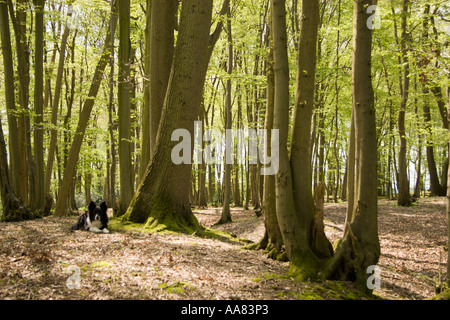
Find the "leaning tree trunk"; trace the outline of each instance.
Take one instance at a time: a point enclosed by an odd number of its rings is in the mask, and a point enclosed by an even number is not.
[[[191,210],[189,196],[191,185],[190,179],[192,166],[190,157],[189,162],[176,165],[171,159],[172,150],[177,144],[172,138],[172,133],[177,129],[182,129],[190,143],[194,128],[194,122],[197,118],[209,59],[208,55],[209,33],[212,11],[212,0],[185,0],[182,4],[179,32],[173,60],[172,70],[156,140],[156,145],[152,155],[151,162],[143,179],[122,221],[126,223],[127,221],[142,223],[146,222],[149,227],[183,230],[187,228],[197,228],[198,222]]]
[[[353,107],[355,118],[355,131],[357,163],[355,197],[355,207],[352,221],[346,221],[349,223],[348,230],[342,242],[338,247],[330,265],[330,278],[355,281],[363,288],[369,290],[366,285],[369,274],[366,273],[369,266],[377,264],[380,253],[380,246],[378,237],[377,214],[377,157],[372,156],[377,153],[377,146],[374,95],[371,79],[371,56],[372,30],[367,27],[366,22],[368,18],[365,8],[373,3],[373,0],[356,0],[354,4],[354,12],[353,35],[354,39],[353,64]]]
[[[115,30],[110,26],[108,29],[102,54],[95,70],[88,96],[81,111],[79,120],[72,144],[69,154],[64,174],[63,180],[60,187],[54,213],[55,216],[65,216],[69,191],[75,177],[75,173],[80,151],[84,136],[90,117],[92,109],[104,75],[104,71],[109,61],[111,53],[110,54],[111,30]],[[111,24],[115,25],[118,17],[114,15],[110,22]]]
[[[53,171],[53,167],[55,155],[55,151],[57,147],[57,142],[58,132],[57,128],[58,116],[58,112],[60,105],[59,100],[60,102],[61,93],[63,82],[63,74],[65,66],[65,62],[66,52],[67,43],[70,32],[70,27],[67,22],[62,36],[59,54],[59,60],[54,92],[54,96],[52,104],[51,121],[52,126],[50,132],[50,143],[47,155],[47,160],[45,172],[44,189],[45,194],[49,194],[51,186],[51,176]]]

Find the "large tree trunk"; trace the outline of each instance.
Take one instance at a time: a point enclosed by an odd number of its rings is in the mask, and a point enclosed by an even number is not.
[[[315,253],[324,258],[332,256],[332,252],[331,245],[325,236],[323,239],[313,239],[312,235],[312,231],[314,223],[315,211],[312,189],[311,144],[311,130],[312,116],[314,108],[314,99],[316,64],[316,54],[319,19],[319,0],[302,0],[302,13],[301,30],[299,44],[298,66],[297,81],[297,90],[296,94],[292,140],[290,159],[290,163],[292,170],[292,176],[295,208],[300,219],[300,224],[305,231],[307,243],[322,244],[325,246],[321,247],[314,246]],[[314,234],[317,237],[322,237],[326,234],[317,230]]]
[[[354,2],[354,12],[353,35],[354,39],[353,60],[353,107],[355,119],[355,131],[357,163],[355,197],[355,207],[352,221],[346,221],[349,223],[348,230],[337,250],[330,265],[331,277],[337,279],[355,281],[364,289],[369,290],[366,284],[368,276],[367,267],[377,264],[380,253],[380,246],[378,237],[377,214],[377,157],[373,157],[377,152],[377,145],[374,96],[371,80],[371,56],[372,30],[367,27],[366,23],[368,16],[365,9],[373,4],[373,0],[359,0]]]
[[[79,154],[85,133],[100,85],[103,78],[104,71],[111,55],[111,47],[110,43],[111,39],[111,30],[113,30],[110,25],[108,29],[102,54],[95,70],[88,96],[89,97],[85,102],[81,111],[79,120],[67,161],[67,165],[64,172],[64,176],[59,191],[54,214],[56,216],[62,216],[66,213],[68,194],[74,178]],[[115,25],[117,20],[115,15],[110,23]]]
[[[123,220],[141,223],[147,222],[148,227],[168,228],[178,230],[191,227],[196,228],[198,223],[190,208],[189,194],[191,187],[191,157],[188,164],[175,165],[171,159],[172,150],[178,143],[172,140],[172,133],[177,129],[186,129],[190,134],[189,141],[193,135],[194,129],[194,122],[197,118],[209,59],[208,55],[209,33],[212,11],[212,0],[185,0],[182,4],[179,32],[173,60],[173,64],[163,110],[157,136],[155,149],[152,154],[151,162]]]
[[[174,31],[177,21],[178,0],[148,0],[147,11],[146,46],[145,59],[146,73],[145,94],[143,110],[143,122],[141,158],[140,163],[138,178],[140,182],[144,176],[156,143],[156,139],[169,78],[173,59],[174,49]]]
[[[14,185],[20,186],[19,175],[19,168],[18,163],[19,151],[18,144],[11,141],[10,146],[11,158],[10,156],[11,166],[14,171],[13,176],[15,183],[11,181],[8,165],[8,160],[7,149],[1,122],[0,123],[0,193],[2,204],[2,213],[0,220],[5,221],[16,221],[31,218],[32,216],[31,211],[28,207],[24,206],[22,200],[16,197]],[[5,100],[8,113],[8,127],[10,138],[17,137],[18,128],[15,116],[12,114],[15,109],[15,100],[13,63],[9,24],[8,10],[6,2],[0,2],[0,29],[2,50],[4,67],[5,93]]]
[[[16,192],[20,192],[20,161],[21,155],[18,140],[18,127],[16,101],[15,96],[13,60],[10,33],[9,20],[7,4],[4,2],[0,2],[0,25],[2,52],[3,58],[5,89],[5,102],[7,113],[9,135],[10,137],[9,149],[10,155],[10,177],[12,186]]]
[[[19,81],[18,92],[19,102],[21,109],[18,124],[18,138],[19,150],[21,150],[20,159],[20,195],[25,204],[30,204],[34,209],[36,200],[35,187],[35,165],[32,152],[31,135],[31,127],[30,123],[29,106],[30,63],[29,62],[30,50],[27,35],[27,0],[18,0],[16,6],[16,10],[14,13],[14,8],[11,0],[8,3],[12,24],[14,28],[17,62],[17,76]]]

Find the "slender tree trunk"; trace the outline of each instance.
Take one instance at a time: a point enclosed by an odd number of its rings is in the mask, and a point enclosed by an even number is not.
[[[131,137],[131,89],[130,66],[131,62],[130,57],[130,0],[118,0],[119,30],[119,63],[118,86],[118,109],[119,149],[119,163],[120,191],[119,216],[125,213],[130,203],[133,196],[134,186],[134,172],[132,168]]]
[[[356,0],[354,4],[353,43],[353,105],[355,125],[355,143],[357,159],[355,198],[354,197],[355,207],[353,218],[349,223],[348,231],[342,242],[338,247],[330,265],[331,277],[343,280],[352,280],[357,282],[360,287],[370,291],[366,285],[368,276],[367,267],[377,264],[380,253],[380,246],[378,237],[377,212],[377,157],[373,157],[377,152],[377,145],[374,96],[371,79],[372,30],[366,26],[368,15],[365,9],[373,4],[373,0]]]
[[[206,180],[206,165],[204,161],[202,161],[198,166],[199,171],[198,176],[199,176],[198,187],[198,199],[197,203],[199,206],[206,207],[207,205],[207,201]],[[203,103],[200,105],[199,119],[203,124],[205,121],[205,125],[207,125],[206,121],[205,109]],[[201,144],[202,151],[204,148],[204,143],[202,140],[202,146]]]
[[[50,194],[51,179],[51,175],[53,171],[53,166],[55,155],[55,151],[57,144],[57,137],[58,133],[57,126],[58,114],[58,110],[60,102],[61,91],[63,82],[63,76],[65,60],[67,41],[70,33],[70,29],[68,25],[66,25],[64,31],[61,42],[59,56],[59,60],[54,92],[54,97],[52,101],[51,124],[52,126],[50,132],[50,142],[46,166],[45,173],[44,189],[46,194]]]
[[[334,192],[333,194],[334,202],[337,203],[337,197],[340,186],[340,168],[339,151],[337,146],[337,142],[339,137],[339,88],[338,84],[339,72],[336,72],[335,79],[335,100],[336,98],[335,105],[335,134],[333,144],[334,155],[336,166],[336,175]],[[340,31],[341,9],[341,1],[339,0],[338,3],[338,17],[337,28],[338,26],[336,45],[336,69],[339,70],[340,68],[339,50],[340,46]]]
[[[44,8],[45,0],[36,0],[35,3],[35,77],[34,98],[35,116],[34,148],[34,152],[36,164],[36,204],[37,208],[42,208],[44,205],[45,196],[44,183],[44,139],[43,116],[44,112],[43,105],[44,104],[43,97],[44,71],[43,69],[44,65]]]
[[[447,236],[448,234],[447,241],[447,248],[450,248],[450,166],[448,170],[447,189]],[[450,288],[450,250],[447,250],[447,277],[448,285]],[[449,123],[450,121],[450,86],[448,86],[447,89],[447,95],[448,99],[447,104],[447,117]],[[447,78],[450,80],[450,77]]]
[[[114,132],[116,131],[117,126],[116,121],[113,120],[115,114],[114,99],[114,87],[115,67],[115,63],[114,54],[110,54],[110,58],[109,93],[108,120],[109,122],[109,136],[111,141],[110,145],[111,149],[110,158],[111,160],[109,185],[110,195],[110,200],[107,206],[113,209],[113,214],[115,217],[118,213],[118,203],[116,200],[116,170],[117,166],[116,145],[116,140]],[[109,26],[111,35],[112,35],[110,43],[110,52],[114,53],[115,31],[116,24],[114,22],[117,18],[115,6],[115,2],[113,0],[111,3],[111,11],[110,24]]]
[[[432,135],[431,128],[431,115],[428,96],[429,90],[424,83],[422,88],[423,92],[423,114],[426,132],[427,132],[426,157],[427,157],[428,170],[430,178],[430,196],[443,196],[445,193],[445,189],[441,187],[434,154],[434,148]]]
[[[430,196],[444,196],[446,193],[445,186],[441,186],[435,160],[434,152],[434,148],[431,127],[431,115],[429,101],[429,84],[427,80],[427,75],[425,70],[420,76],[422,82],[423,104],[423,113],[425,126],[427,137],[426,152],[429,175],[430,175]],[[430,5],[426,4],[424,12],[423,23],[422,46],[425,48],[430,47],[425,43],[429,41],[429,17]],[[448,123],[446,120],[446,116],[444,112],[442,112],[442,107],[440,107],[444,128],[448,128]]]
[[[231,13],[229,8],[227,15],[227,30],[228,52],[228,57],[227,70],[228,78],[226,82],[225,111],[225,130],[231,130],[232,126],[232,118],[231,109],[232,105],[231,92],[232,85],[230,77],[231,77],[233,70],[234,57],[233,56],[233,43],[231,23]],[[231,181],[232,157],[232,150],[230,150],[231,144],[228,144],[228,140],[233,139],[232,134],[227,140],[225,148],[224,165],[225,169],[224,174],[224,198],[221,217],[217,224],[227,223],[232,221],[231,217],[230,208]],[[229,153],[230,157],[227,157]]]
[[[400,147],[398,157],[398,175],[399,173],[398,182],[398,205],[403,206],[409,206],[411,203],[411,197],[409,191],[409,183],[407,173],[407,168],[408,166],[406,157],[407,149],[405,122],[406,109],[409,92],[409,64],[407,54],[407,19],[409,0],[403,0],[402,21],[401,26],[402,30],[401,43],[401,58],[402,66],[403,80],[400,109],[398,119],[398,127],[400,138]]]
[[[279,226],[277,218],[276,207],[275,180],[275,175],[264,175],[263,215],[264,214],[265,233],[262,239],[257,243],[248,247],[252,249],[264,249],[272,259],[276,259],[280,255],[283,244],[283,238]],[[271,135],[273,127],[274,113],[274,81],[273,58],[273,54],[272,35],[270,35],[269,44],[269,51],[267,65],[267,98],[265,124],[265,128],[267,131],[267,154],[272,155],[271,144],[268,142],[271,141]],[[270,33],[272,33],[272,27],[270,24]]]

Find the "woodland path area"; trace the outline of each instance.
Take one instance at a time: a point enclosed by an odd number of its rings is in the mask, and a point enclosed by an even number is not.
[[[148,234],[137,232],[117,232],[99,235],[81,231],[69,232],[69,226],[76,221],[75,217],[58,218],[48,217],[41,219],[16,223],[0,223],[0,299],[358,299],[365,298],[352,293],[352,284],[331,281],[317,282],[297,282],[285,276],[288,269],[288,264],[268,259],[263,252],[244,250],[241,243],[181,234]],[[394,201],[379,200],[379,228],[381,247],[381,289],[373,291],[376,295],[384,299],[422,299],[434,296],[440,273],[445,283],[446,255],[443,250],[446,242],[445,198],[421,199],[409,208],[398,207]],[[257,242],[264,232],[263,219],[257,217],[250,211],[231,208],[233,222],[215,228],[236,235],[236,239],[245,238]],[[325,232],[332,242],[341,237],[345,215],[346,204],[325,204]],[[210,227],[219,219],[221,210],[217,208],[193,209],[201,224]],[[69,276],[68,267],[73,265],[80,267],[80,289],[70,289],[65,285]]]

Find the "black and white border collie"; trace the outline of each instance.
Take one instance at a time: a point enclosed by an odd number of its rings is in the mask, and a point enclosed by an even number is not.
[[[100,206],[98,206],[92,201],[91,201],[88,208],[88,212],[80,215],[77,223],[72,226],[70,230],[79,230],[88,231],[96,233],[109,233],[109,230],[107,228],[108,219],[107,212],[107,207],[106,202],[102,202]]]

